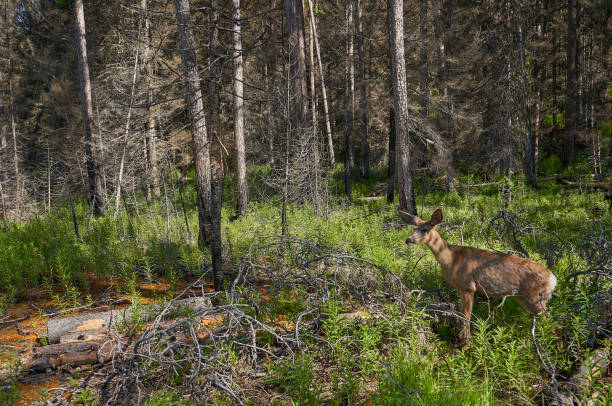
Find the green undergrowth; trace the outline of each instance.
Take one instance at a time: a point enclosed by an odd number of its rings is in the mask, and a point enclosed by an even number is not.
[[[368,181],[354,183],[352,203],[333,193],[325,206],[317,210],[308,203],[289,203],[287,235],[312,241],[375,262],[397,275],[411,289],[434,289],[401,315],[394,303],[384,303],[386,318],[360,323],[340,319],[343,304],[330,299],[322,329],[326,344],[311,343],[310,350],[296,353],[295,357],[268,363],[267,386],[284,393],[295,404],[314,404],[456,405],[532,404],[549,380],[536,355],[530,338],[531,319],[514,299],[508,299],[500,310],[500,301],[477,297],[472,324],[473,341],[466,348],[456,348],[456,332],[451,328],[430,329],[422,312],[425,304],[442,300],[458,304],[457,294],[444,281],[433,255],[423,246],[407,246],[404,242],[412,230],[399,221],[397,203],[359,198],[384,194],[385,171],[376,171]],[[557,370],[562,375],[570,374],[593,346],[604,345],[590,328],[596,317],[593,285],[588,278],[568,279],[573,272],[587,269],[595,258],[599,239],[612,239],[612,217],[608,203],[600,192],[579,193],[544,179],[535,191],[514,178],[506,178],[504,188],[497,185],[442,191],[434,179],[418,179],[415,186],[418,215],[427,220],[435,209],[441,208],[445,217],[438,230],[449,243],[526,254],[549,267],[559,282],[548,311],[538,322],[535,336]],[[31,287],[40,287],[67,308],[95,296],[96,278],[116,279],[124,291],[135,295],[138,282],[162,279],[176,282],[189,274],[198,276],[211,254],[198,250],[195,193],[191,183],[169,190],[168,208],[164,199],[148,202],[140,196],[129,197],[120,212],[99,218],[90,217],[85,202],[75,204],[79,236],[75,233],[69,205],[57,205],[50,213],[0,228],[0,286],[2,306],[25,297]],[[223,214],[223,248],[229,259],[225,265],[237,264],[252,246],[281,233],[280,199],[276,196],[260,201],[253,190],[248,215],[234,219],[233,189],[228,179]],[[297,314],[305,307],[288,292],[281,292],[270,304],[271,314]],[[184,404],[180,397],[159,392],[149,404]],[[259,177],[267,168],[250,169],[251,188],[259,187]],[[342,191],[340,169],[331,180],[331,191]],[[500,212],[519,226],[516,240]],[[471,175],[460,178],[462,185],[483,182]],[[598,289],[610,289],[610,283],[602,280]],[[183,195],[186,214],[182,210],[179,191]],[[596,385],[584,397],[600,389]]]

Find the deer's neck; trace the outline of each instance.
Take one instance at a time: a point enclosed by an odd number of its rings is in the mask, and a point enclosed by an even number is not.
[[[452,253],[449,245],[435,229],[432,229],[429,234],[429,238],[425,242],[443,268],[447,267],[451,264],[452,260]]]

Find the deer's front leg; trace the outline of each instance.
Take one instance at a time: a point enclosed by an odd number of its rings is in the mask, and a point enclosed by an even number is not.
[[[469,341],[471,337],[470,332],[470,322],[472,309],[473,305],[474,295],[475,291],[467,291],[461,292],[461,311],[463,318],[463,327],[459,335],[459,339],[460,343],[465,344]]]

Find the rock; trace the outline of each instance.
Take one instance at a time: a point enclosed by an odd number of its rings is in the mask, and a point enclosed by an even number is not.
[[[47,336],[49,344],[104,340],[106,335],[104,331],[108,331],[113,324],[124,322],[129,322],[133,319],[137,319],[143,322],[152,321],[166,307],[168,303],[157,303],[152,305],[140,306],[135,306],[119,311],[108,311],[50,320],[47,325]],[[189,312],[197,312],[213,307],[208,297],[193,297],[174,301],[167,313],[168,318],[176,318],[178,314],[185,314]]]

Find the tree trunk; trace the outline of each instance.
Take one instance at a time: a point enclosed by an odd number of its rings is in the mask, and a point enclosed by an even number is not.
[[[209,18],[209,85],[210,133],[211,183],[211,250],[214,288],[218,291],[223,290],[224,279],[222,265],[221,216],[223,184],[222,150],[219,129],[219,115],[220,101],[218,87],[221,83],[220,55],[217,50],[218,36],[217,21],[218,17],[217,4],[216,0],[212,0]]]
[[[93,113],[91,87],[88,64],[86,44],[85,15],[84,15],[83,0],[75,0],[74,5],[75,30],[77,47],[78,67],[81,95],[82,114],[87,170],[89,183],[90,199],[92,207],[92,213],[98,217],[104,214],[106,203],[101,174],[101,166],[98,160],[98,148],[94,139],[91,120]]]
[[[205,115],[195,50],[195,42],[191,22],[189,0],[175,0],[176,14],[183,69],[187,106],[190,118],[193,151],[195,167],[199,226],[199,233],[198,242],[201,250],[210,239],[211,227],[211,216],[210,212],[211,198],[211,170],[209,144],[207,132]]]
[[[125,158],[127,147],[130,123],[131,119],[132,108],[135,90],[138,67],[139,59],[139,44],[137,44],[135,54],[131,88],[129,105],[128,108],[122,146],[122,150],[117,181],[115,204],[115,211],[114,216],[118,215],[121,198],[121,193],[123,176],[124,170]],[[139,42],[140,37],[138,39]],[[140,25],[139,30],[140,32]]]
[[[388,162],[387,185],[387,202],[392,203],[394,199],[395,186],[396,182],[396,167],[395,169],[396,157],[395,149],[396,141],[395,120],[395,116],[393,106],[391,106],[389,110],[389,124],[388,147]]]
[[[153,101],[153,68],[151,43],[151,30],[147,0],[141,0],[141,6],[144,17],[144,35],[143,39],[144,47],[142,56],[143,60],[142,64],[145,69],[146,76],[147,96],[147,115],[146,155],[149,170],[147,184],[147,190],[152,192],[156,197],[160,197],[160,174],[158,166],[156,138],[155,112],[152,105]]]
[[[325,121],[325,125],[328,143],[328,149],[331,169],[335,167],[335,157],[333,144],[333,140],[329,115],[327,96],[324,78],[324,72],[321,59],[318,38],[316,28],[316,22],[314,16],[312,1],[308,1],[311,27],[318,63],[319,72],[320,76],[322,93]]]
[[[454,178],[453,153],[452,109],[452,105],[449,98],[448,83],[449,77],[446,59],[446,32],[450,31],[452,26],[452,11],[449,4],[449,9],[444,11],[444,0],[438,0],[436,9],[437,17],[434,24],[434,34],[436,38],[438,52],[439,66],[438,79],[442,88],[442,108],[441,115],[444,140],[446,140],[446,150],[444,158],[444,164],[447,181],[447,190],[451,190],[455,187]],[[448,25],[442,30],[443,17],[445,11],[448,18]]]
[[[233,42],[233,100],[234,130],[236,153],[237,202],[237,211],[238,215],[245,215],[248,208],[248,187],[246,175],[246,160],[244,136],[244,112],[243,79],[242,42],[241,33],[240,6],[240,0],[232,0],[231,9],[231,16],[233,28],[232,38]]]
[[[346,18],[346,43],[345,98],[345,165],[349,171],[355,166],[354,149],[354,65],[353,56],[354,52],[353,37],[353,0],[346,0],[345,8]],[[348,192],[347,197],[351,194]]]
[[[291,96],[293,100],[293,104],[291,119],[294,129],[303,132],[306,126],[307,106],[306,66],[305,57],[305,44],[304,21],[303,7],[302,0],[284,0],[284,6],[286,18],[286,29],[288,37],[287,49],[290,54],[291,65],[289,71],[289,76],[291,83]]]
[[[522,2],[519,0],[518,7],[519,27],[518,25],[520,48],[521,72],[523,84],[523,95],[522,99],[525,118],[526,131],[525,152],[525,170],[528,183],[532,186],[536,186],[535,155],[533,137],[532,131],[531,118],[528,100],[528,95],[529,87],[527,79],[525,57],[524,36],[522,16]]]
[[[577,84],[578,79],[577,66],[577,36],[578,0],[568,0],[568,31],[567,54],[567,74],[566,97],[565,132],[563,141],[562,162],[564,167],[569,165],[573,159],[578,117],[577,116],[578,101]]]
[[[357,0],[357,15],[358,37],[359,78],[360,82],[360,108],[361,140],[361,160],[362,176],[367,179],[369,178],[371,173],[369,161],[368,126],[368,119],[367,110],[368,106],[367,101],[367,87],[365,65],[364,37],[363,32],[363,17],[361,0]]]
[[[388,0],[388,6],[390,33],[390,44],[392,68],[391,75],[393,86],[395,119],[396,139],[396,150],[397,180],[399,195],[399,208],[411,214],[416,215],[416,207],[412,179],[409,145],[408,140],[409,127],[407,90],[404,47],[403,0]]]
[[[422,122],[420,127],[425,128],[427,122],[429,97],[428,96],[428,77],[427,54],[427,26],[428,0],[419,0],[420,10],[419,16],[420,20],[419,29],[419,63],[420,67],[419,69],[420,95],[419,99],[420,105],[420,110]],[[419,137],[418,142],[417,167],[422,167],[426,162],[426,147],[424,130]]]

